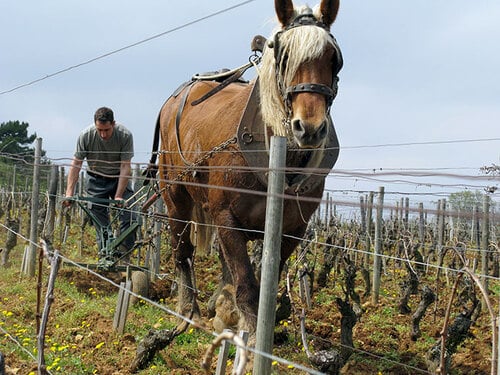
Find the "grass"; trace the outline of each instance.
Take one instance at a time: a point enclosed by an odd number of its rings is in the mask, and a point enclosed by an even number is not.
[[[86,272],[63,266],[56,280],[55,299],[48,322],[45,355],[47,364],[52,374],[103,374],[124,373],[135,356],[138,343],[150,329],[174,329],[177,320],[159,309],[146,303],[140,303],[129,308],[125,333],[121,336],[111,330],[116,305],[117,289],[97,279]],[[415,343],[409,340],[411,315],[400,315],[397,309],[400,282],[407,273],[391,267],[392,271],[382,277],[379,305],[371,305],[370,297],[361,299],[364,312],[353,333],[356,350],[349,361],[350,373],[367,374],[415,373],[397,363],[423,368],[425,354],[438,338],[437,334],[442,326],[442,316],[450,288],[441,280],[439,291],[441,297],[435,318],[431,307],[421,324],[422,335]],[[36,279],[19,275],[21,246],[19,244],[12,255],[13,268],[0,270],[0,326],[21,343],[22,349],[4,334],[0,334],[0,348],[7,356],[9,365],[19,367],[19,373],[34,374],[35,362],[25,351],[37,356],[35,315],[36,297]],[[335,299],[344,296],[342,274],[336,273],[336,280],[328,280],[328,287],[314,291],[312,308],[308,312],[306,323],[311,350],[338,348],[341,322]],[[190,329],[176,338],[175,342],[154,358],[148,369],[142,370],[141,375],[176,374],[201,375],[200,363],[213,337],[203,330]],[[491,332],[487,318],[483,318],[472,330],[476,338],[467,340],[454,366],[453,375],[464,373],[474,365],[481,364],[481,369],[474,374],[488,374],[489,366]],[[279,336],[280,344],[275,346],[273,354],[290,361],[312,367],[304,352],[299,331],[298,317],[301,305],[296,288],[291,293],[297,308],[289,320],[282,321],[275,331],[275,337]],[[197,264],[203,275],[198,279],[203,301],[202,308],[217,285],[220,269],[215,255],[198,254]],[[68,258],[86,260],[95,258],[96,251],[93,228],[87,229],[84,238],[86,251],[80,255],[80,233],[75,222],[64,248]],[[303,372],[286,364],[273,362],[273,374],[303,374]],[[492,297],[500,295],[500,284],[491,280],[490,285]],[[175,310],[175,296],[159,301],[170,309]],[[436,274],[431,272],[422,281],[434,288]],[[361,296],[363,289],[362,276],[358,274],[356,287]],[[419,296],[412,296],[409,304],[413,311],[420,300]],[[44,262],[44,287],[49,269]],[[231,348],[229,366],[234,358],[235,349]],[[209,332],[211,328],[210,321],[205,320]],[[43,289],[42,305],[46,296]],[[459,312],[456,306],[454,313]]]

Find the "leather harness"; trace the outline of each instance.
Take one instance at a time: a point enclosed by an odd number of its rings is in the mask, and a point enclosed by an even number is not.
[[[269,163],[269,157],[266,145],[266,130],[261,116],[259,104],[259,83],[258,78],[254,84],[239,122],[236,137],[228,140],[210,150],[199,159],[205,160],[209,158],[217,151],[236,140],[241,152],[261,183],[267,187],[267,170]],[[339,152],[339,144],[332,120],[328,112],[329,135],[323,152],[323,156],[315,172],[308,174],[287,174],[287,193],[304,194],[318,186],[329,172],[337,160]],[[332,64],[337,70],[333,72],[333,81],[331,87],[323,84],[311,83],[303,83],[284,88],[278,83],[287,111],[291,113],[291,97],[292,93],[311,92],[323,94],[327,98],[328,111],[337,93],[338,72],[342,66],[342,57],[340,49],[332,35],[336,52],[336,63]],[[176,97],[182,92],[181,101],[177,110],[175,122],[176,141],[181,158],[189,170],[200,164],[197,160],[193,164],[184,158],[179,137],[179,128],[180,120],[193,84],[203,79],[203,75],[195,75],[191,81],[185,82],[170,97]],[[329,30],[326,26],[310,14],[299,16],[283,30],[276,34],[273,43],[269,43],[268,46],[274,48],[277,80],[280,84],[280,57],[279,38],[282,33],[292,28],[305,25],[314,25]],[[238,81],[250,65],[246,65],[230,73],[220,84],[201,97],[193,101],[190,105],[196,105],[207,99],[232,83]],[[157,170],[156,161],[159,143],[160,125],[160,117],[159,115],[156,124],[151,160],[145,175],[152,179]],[[252,45],[254,52],[258,50],[256,46],[262,49],[265,39],[261,36],[257,36]],[[183,176],[187,174],[180,172]]]

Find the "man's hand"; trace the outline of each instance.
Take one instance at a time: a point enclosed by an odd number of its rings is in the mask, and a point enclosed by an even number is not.
[[[64,208],[68,208],[72,206],[73,202],[73,201],[72,197],[65,197],[61,204],[62,204],[63,209]]]
[[[118,208],[124,208],[126,205],[126,201],[121,197],[116,197],[114,198],[115,202],[114,201],[113,206],[117,207]]]

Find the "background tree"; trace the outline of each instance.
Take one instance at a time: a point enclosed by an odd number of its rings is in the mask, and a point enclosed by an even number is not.
[[[27,122],[13,121],[9,121],[0,123],[0,186],[8,186],[15,189],[26,190],[32,183],[34,158],[35,150],[34,143],[37,137],[36,133],[29,135],[28,130],[29,125]],[[41,150],[41,165],[47,165],[51,164],[49,160],[45,158],[46,151]],[[42,184],[46,183],[44,178]],[[15,181],[12,179],[15,175]]]
[[[449,194],[449,203],[452,209],[459,212],[468,213],[472,213],[476,204],[480,209],[482,208],[483,196],[484,194],[479,191],[467,191],[469,190]]]
[[[2,161],[7,162],[19,163],[32,162],[34,158],[34,147],[32,146],[37,137],[36,133],[28,136],[28,129],[29,125],[27,122],[13,121],[9,121],[0,124],[0,153]],[[42,150],[42,157],[46,152]]]

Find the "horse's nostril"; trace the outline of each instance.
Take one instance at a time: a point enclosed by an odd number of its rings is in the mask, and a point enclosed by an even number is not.
[[[328,122],[324,121],[321,126],[321,127],[318,131],[318,135],[322,138],[326,137],[328,128],[327,127],[327,123]]]
[[[304,133],[304,129],[300,120],[295,120],[291,122],[293,123],[292,124],[293,132],[297,134],[302,134]]]

